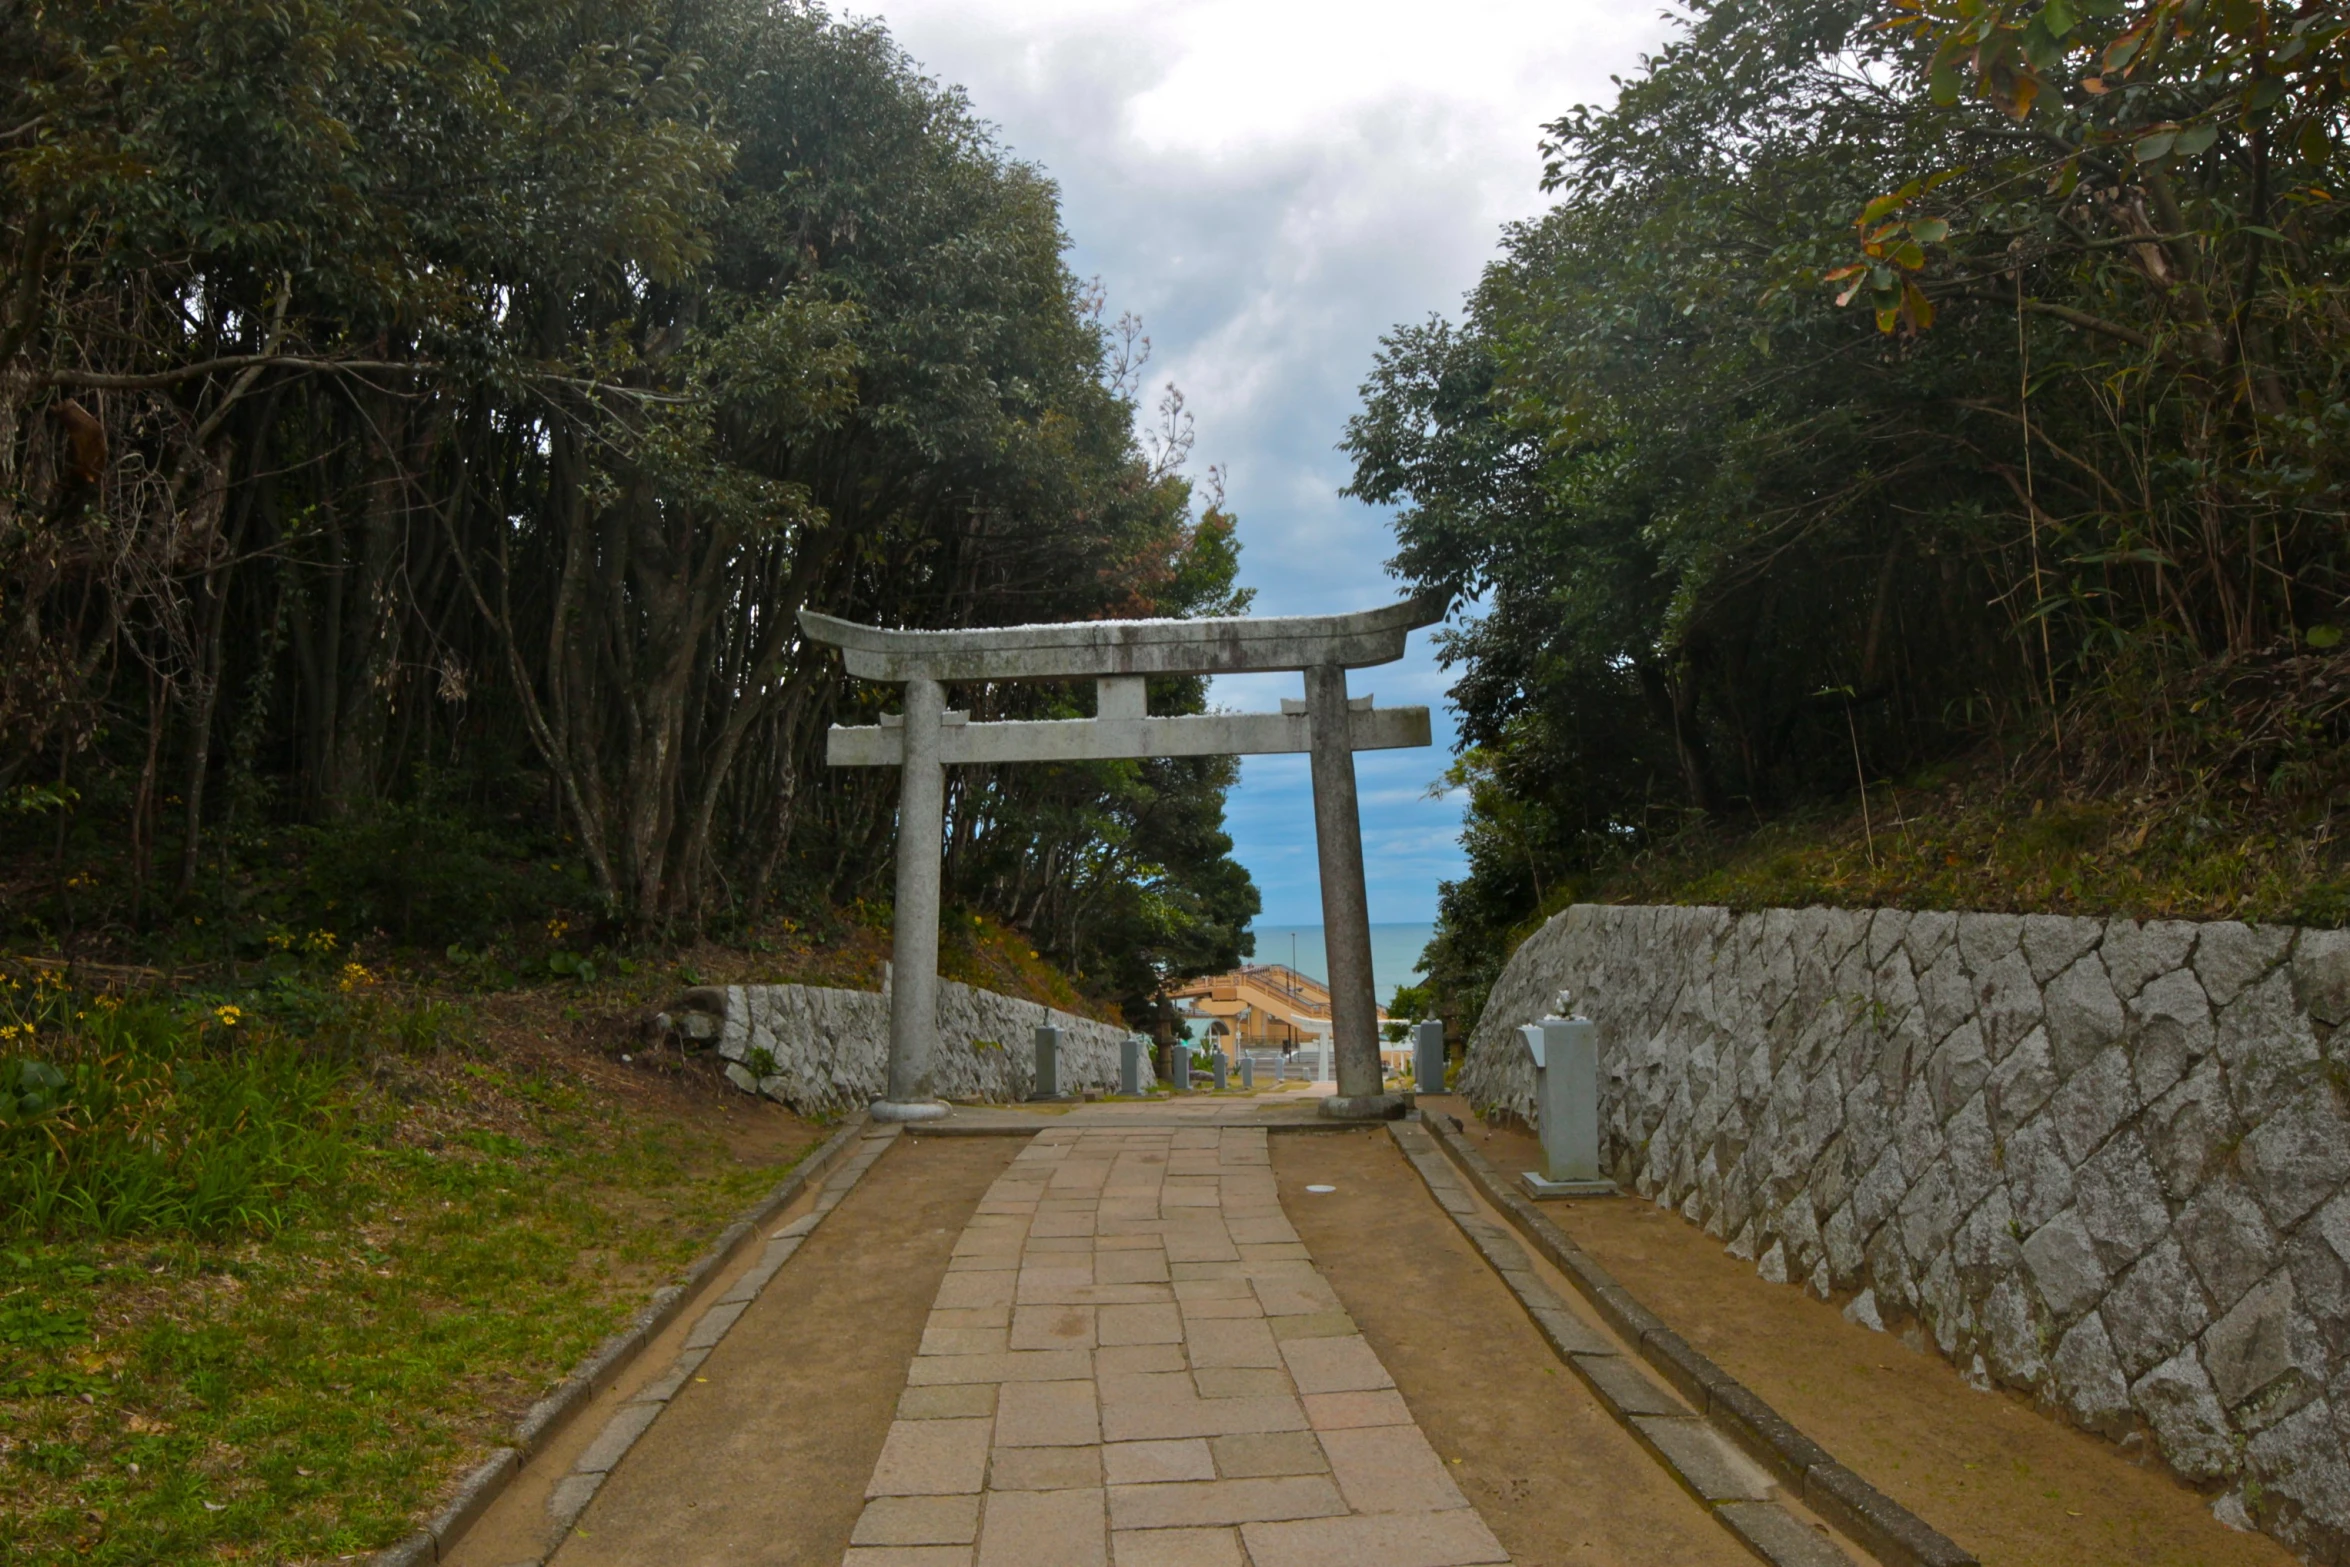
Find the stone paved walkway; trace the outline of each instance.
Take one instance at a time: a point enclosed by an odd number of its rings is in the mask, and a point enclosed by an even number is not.
[[[1280,1210],[1263,1129],[1213,1126],[1110,1130],[1077,1125],[1042,1130],[994,1185],[959,1239],[867,1493],[844,1567],[1365,1567],[1459,1567],[1507,1561],[1506,1553],[1457,1487]]]

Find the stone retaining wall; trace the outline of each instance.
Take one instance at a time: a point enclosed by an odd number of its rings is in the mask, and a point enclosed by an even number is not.
[[[2210,1490],[2223,1520],[2259,1527],[2324,1562],[2350,1560],[2350,1113],[2350,1034],[2350,933],[2252,925],[1863,911],[1577,906],[1555,917],[1513,955],[1472,1038],[1459,1087],[1478,1107],[1532,1117],[1532,1070],[1514,1030],[1550,1010],[1561,987],[1600,1025],[1603,1155],[1619,1181],[1702,1226],[1771,1279],[1849,1300],[1846,1316],[1932,1342],[1978,1383],[2029,1390],[2053,1411],[2129,1445],[2149,1440],[2175,1471]]]
[[[835,1114],[863,1106],[881,1095],[886,1085],[889,1027],[887,994],[798,985],[702,987],[682,998],[678,1009],[702,1014],[736,1085],[785,1103],[801,1114]],[[1118,1088],[1121,1044],[1129,1035],[1123,1028],[949,981],[940,981],[937,1008],[938,1050],[934,1062],[934,1089],[942,1098],[1007,1103],[1025,1098],[1034,1088],[1033,1029],[1048,1023],[1061,1027],[1060,1086],[1064,1091]],[[1146,1090],[1154,1081],[1146,1051],[1142,1069]]]

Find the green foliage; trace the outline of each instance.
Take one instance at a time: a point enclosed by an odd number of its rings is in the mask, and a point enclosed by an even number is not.
[[[348,1068],[320,1059],[275,1034],[231,1046],[216,1013],[197,1023],[181,1008],[145,1002],[85,1011],[71,1031],[52,1031],[54,1060],[0,1057],[0,1079],[20,1092],[17,1114],[0,1119],[0,1235],[119,1235],[137,1232],[269,1232],[336,1200],[335,1187],[348,1167],[352,1149],[341,1098]]]
[[[96,927],[117,942],[171,920],[216,962],[272,919],[445,950],[569,909],[635,936],[733,926],[883,891],[891,846],[891,779],[823,764],[829,723],[872,718],[890,693],[852,685],[795,624],[803,605],[898,626],[1205,613],[1236,604],[1233,524],[1178,472],[1190,440],[1178,399],[1148,451],[1134,433],[1140,365],[1066,266],[1055,191],[873,25],[751,0],[435,0],[421,5],[67,0],[0,23],[0,444],[0,857],[43,864],[18,932],[57,941]],[[1155,765],[983,778],[956,847],[965,899],[1026,924],[1063,963],[1143,998],[1169,973],[1228,953],[1253,895],[1217,829],[1228,771]],[[1068,690],[954,694],[958,704],[1078,702]],[[1079,852],[1095,822],[1127,831],[1115,852]],[[1196,680],[1155,695],[1196,705]]]
[[[1462,320],[1402,328],[1389,339],[1348,436],[1358,496],[1399,506],[1400,574],[1481,606],[1447,641],[1465,749],[1447,783],[1468,794],[1470,875],[1447,888],[1430,972],[1456,1015],[1472,1016],[1517,934],[1650,845],[1841,799],[1970,750],[2003,747],[2017,783],[2096,799],[2126,788],[2184,823],[2246,777],[2317,800],[2340,783],[2350,727],[2323,660],[2343,620],[2344,255],[2334,22],[2254,2],[2208,24],[2173,6],[1904,2],[1890,22],[1845,0],[1712,0],[1604,107],[1578,107],[1549,128],[1551,212],[1510,232]],[[2254,696],[2241,739],[2197,721],[2215,686]]]
[[[517,1392],[559,1377],[789,1166],[738,1162],[719,1139],[654,1112],[623,1116],[558,1081],[447,1058],[380,1077],[451,1130],[439,1148],[394,1140],[373,1115],[361,1115],[342,1202],[267,1236],[35,1237],[0,1245],[0,1424],[11,1440],[0,1460],[0,1533],[16,1561],[133,1564],[213,1559],[324,1560],[373,1552],[410,1532],[457,1473],[478,1459],[479,1432],[512,1419]]]

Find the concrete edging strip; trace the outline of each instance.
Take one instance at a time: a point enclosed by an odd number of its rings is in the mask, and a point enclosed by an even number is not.
[[[1645,1308],[1572,1239],[1503,1181],[1492,1165],[1438,1114],[1415,1123],[1542,1257],[1573,1283],[1603,1319],[1705,1418],[1801,1498],[1888,1567],[1978,1567],[1975,1557],[1841,1463]],[[1575,1361],[1535,1302],[1550,1291],[1519,1262],[1516,1278],[1472,1228],[1479,1220],[1455,1210],[1453,1216],[1535,1315],[1564,1358]],[[1739,1520],[1723,1520],[1757,1553],[1779,1562]],[[1644,1429],[1643,1441],[1673,1464]],[[1400,1128],[1395,1133],[1408,1158],[1412,1153]],[[1531,1298],[1520,1286],[1521,1279],[1539,1292]],[[1414,1159],[1425,1180],[1429,1170]],[[1592,1383],[1605,1401],[1608,1392]]]
[[[844,1119],[842,1126],[796,1165],[788,1178],[742,1213],[673,1283],[655,1292],[628,1324],[601,1342],[548,1394],[532,1405],[517,1426],[512,1445],[498,1448],[461,1483],[451,1501],[425,1527],[372,1555],[370,1567],[416,1567],[441,1560],[547,1442],[585,1405],[614,1382],[674,1319],[709,1276],[724,1269],[763,1225],[829,1173],[854,1148],[865,1130],[866,1116],[861,1110]],[[886,1135],[871,1140],[886,1145]]]

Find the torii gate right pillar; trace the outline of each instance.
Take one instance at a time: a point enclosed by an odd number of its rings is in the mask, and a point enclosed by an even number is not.
[[[1377,1036],[1377,1012],[1368,927],[1368,907],[1353,753],[1348,737],[1348,699],[1345,667],[1325,662],[1305,669],[1306,703],[1312,734],[1310,761],[1337,1084],[1329,1112],[1340,1117],[1386,1113]]]

